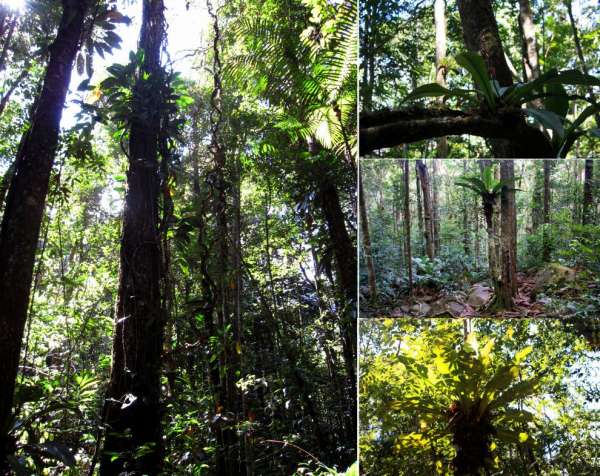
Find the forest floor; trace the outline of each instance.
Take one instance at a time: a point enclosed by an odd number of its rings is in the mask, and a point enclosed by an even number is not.
[[[493,290],[488,282],[484,281],[473,284],[464,291],[460,290],[441,290],[430,287],[416,287],[411,296],[399,296],[393,299],[381,299],[374,303],[362,299],[360,310],[361,317],[490,317],[498,318],[557,317],[555,307],[551,305],[554,298],[575,299],[582,291],[581,286],[574,286],[574,271],[572,281],[561,282],[559,286],[553,286],[551,292],[552,299],[544,291],[545,281],[541,271],[517,272],[517,289],[514,299],[514,307],[511,311],[503,310],[497,311],[493,310]]]

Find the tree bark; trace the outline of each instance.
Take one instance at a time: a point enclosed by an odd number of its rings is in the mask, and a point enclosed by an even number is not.
[[[538,78],[540,74],[537,43],[535,33],[535,26],[533,22],[533,14],[530,5],[529,0],[519,0],[519,23],[522,39],[522,58],[525,82]]]
[[[420,249],[424,251],[426,246],[423,246],[424,232],[423,214],[422,207],[421,193],[421,189],[418,171],[416,161],[415,163],[415,179],[416,185],[417,207],[417,218],[418,222],[419,242]]]
[[[431,189],[428,171],[426,166],[421,159],[416,161],[417,172],[419,177],[423,199],[423,204],[425,231],[426,252],[429,259],[433,260],[435,256],[434,239],[433,211],[431,193]]]
[[[359,202],[362,237],[365,259],[367,266],[368,281],[370,296],[371,300],[376,300],[377,296],[376,278],[373,258],[372,253],[368,216],[368,211],[366,205],[366,201],[364,193],[362,178],[362,174],[359,174]]]
[[[436,82],[442,86],[446,86],[447,65],[445,64],[446,56],[447,31],[445,10],[446,6],[445,0],[434,0],[435,44],[435,54],[436,76]],[[446,158],[448,155],[448,144],[447,137],[437,137],[436,144],[436,158]],[[438,101],[443,105],[443,97]]]
[[[550,224],[550,212],[551,190],[551,166],[552,164],[550,160],[543,160],[543,198],[542,221],[543,224]],[[550,249],[548,239],[549,230],[545,228],[543,232],[543,261],[546,262],[550,261]]]
[[[85,17],[91,1],[63,0],[63,11],[56,38],[50,49],[50,58],[36,109],[31,120],[31,127],[24,137],[23,142],[15,160],[15,170],[7,197],[0,235],[0,471],[7,457],[14,449],[6,434],[10,425],[13,400],[20,350],[26,318],[36,250],[49,182],[59,138],[59,131],[63,108],[71,76],[72,65],[77,51]]]
[[[534,171],[534,184],[532,194],[531,219],[532,221],[532,231],[535,233],[539,227],[539,225],[543,223],[543,201],[544,179],[544,165],[543,161],[533,161]]]
[[[513,295],[516,294],[517,287],[516,274],[516,252],[515,245],[516,241],[515,234],[516,213],[514,183],[514,160],[501,160],[500,171],[501,180],[507,183],[501,191],[501,254],[502,270],[501,285],[499,291],[501,295],[497,299],[496,305],[500,308],[510,310],[513,306]]]
[[[502,139],[511,140],[515,156],[527,158],[555,157],[555,152],[547,138],[541,131],[527,125],[524,120],[522,110],[514,108],[500,108],[494,113],[482,111],[465,112],[446,108],[428,109],[416,106],[406,109],[390,110],[360,113],[360,156],[366,155],[375,150],[442,136],[469,134],[491,139]],[[499,151],[497,157],[508,157]]]
[[[592,211],[594,208],[593,188],[594,178],[594,159],[585,159],[584,179],[583,196],[582,225],[584,225],[592,223]]]
[[[512,75],[506,61],[491,1],[487,0],[458,0],[458,6],[465,44],[470,51],[479,53],[483,58],[487,66],[491,78],[497,80],[501,86],[512,86]]]
[[[156,106],[151,113],[133,111],[129,143],[129,164],[120,257],[120,277],[113,343],[112,368],[105,403],[105,418],[106,434],[100,468],[101,476],[112,476],[129,470],[152,476],[161,472],[163,450],[161,426],[160,381],[165,314],[161,303],[161,257],[158,212],[159,185],[158,162],[158,143],[160,131],[160,110]],[[162,70],[160,54],[164,39],[164,5],[162,0],[144,0],[142,23],[139,46],[145,52],[141,76],[134,88],[142,90],[145,73],[152,77],[160,77]]]
[[[407,269],[408,274],[409,294],[412,294],[413,282],[412,256],[411,243],[411,229],[410,206],[410,175],[409,160],[404,158],[403,163],[404,194],[404,220],[405,242],[405,246]]]
[[[432,199],[433,221],[434,252],[434,256],[438,256],[440,252],[440,228],[439,205],[439,195],[438,191],[439,183],[439,160],[434,159],[432,163],[432,172],[431,179]]]
[[[469,241],[470,243],[469,236],[470,232],[469,228],[468,209],[468,197],[465,195],[463,199],[463,248],[465,253],[465,257],[470,255]],[[463,162],[463,175],[467,175],[467,162],[465,159]],[[479,238],[476,236],[476,241]]]

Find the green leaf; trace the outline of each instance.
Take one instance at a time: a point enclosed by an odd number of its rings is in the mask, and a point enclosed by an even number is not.
[[[476,86],[483,96],[491,109],[495,111],[496,105],[496,94],[492,86],[486,66],[481,56],[475,53],[469,52],[463,52],[455,57],[457,63],[468,71],[471,75]]]
[[[533,378],[533,379],[522,381],[511,387],[503,393],[496,399],[489,403],[489,408],[492,410],[503,406],[513,401],[527,397],[532,395],[535,391],[539,381],[539,378]]]
[[[600,86],[600,79],[588,74],[585,74],[578,70],[574,69],[572,70],[568,70],[560,71],[557,75],[550,78],[546,80],[546,84],[560,84],[577,85],[596,86]]]
[[[519,436],[518,432],[507,428],[496,428],[496,437],[500,440],[507,443],[519,443]]]
[[[546,94],[549,94],[544,100],[544,108],[554,113],[563,118],[565,118],[569,109],[569,98],[563,84],[547,84],[544,89]]]
[[[358,467],[358,462],[354,462],[348,469],[344,474],[346,476],[358,476],[359,474],[359,469],[358,471],[359,465]]]
[[[480,414],[483,414],[488,407],[488,403],[498,394],[508,387],[519,375],[519,367],[514,365],[507,365],[498,369],[494,375],[485,386],[482,393],[482,404],[480,408]]]
[[[519,364],[520,363],[533,351],[533,347],[532,346],[528,346],[515,353],[515,363]]]
[[[403,103],[409,101],[429,97],[438,97],[442,96],[453,97],[462,97],[466,98],[470,97],[473,91],[458,89],[449,89],[442,86],[437,83],[429,83],[416,88],[402,100]]]
[[[531,117],[543,126],[548,129],[552,130],[560,137],[564,137],[565,131],[562,122],[561,117],[554,113],[554,112],[542,109],[529,108],[525,108],[525,113]]]
[[[563,158],[564,158],[576,140],[585,133],[577,131],[577,128],[581,126],[587,119],[595,114],[600,113],[600,104],[593,104],[584,109],[580,115],[573,122],[570,127],[568,127],[565,134],[565,138],[557,156]]]

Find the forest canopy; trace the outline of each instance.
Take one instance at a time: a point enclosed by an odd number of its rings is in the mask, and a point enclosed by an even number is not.
[[[418,3],[395,0],[364,0],[361,10],[360,96],[361,100],[360,132],[361,155],[377,154],[392,157],[516,157],[587,157],[598,155],[600,107],[598,103],[600,58],[599,13],[596,2],[584,0],[551,1],[523,0],[516,2],[484,0],[436,0]]]
[[[546,475],[563,474],[592,475],[597,473],[596,442],[598,353],[590,351],[586,342],[575,329],[556,320],[493,320],[481,319],[447,320],[424,320],[379,319],[361,321],[360,364],[360,450],[362,475],[474,475],[489,474],[516,475],[531,474]]]
[[[28,0],[21,3],[0,2],[0,214],[0,474],[126,474],[210,475],[341,474],[356,460],[356,247],[355,240],[357,8],[354,2],[321,0],[228,2],[206,1]]]

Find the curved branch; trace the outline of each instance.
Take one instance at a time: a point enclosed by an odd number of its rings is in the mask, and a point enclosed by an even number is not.
[[[429,109],[414,107],[409,109],[380,111],[361,114],[360,129],[360,154],[364,155],[378,149],[392,147],[407,143],[444,136],[469,134],[487,138],[508,139],[512,142],[519,157],[555,157],[555,152],[547,138],[540,131],[529,126],[523,120],[521,111],[517,109],[502,109],[493,114],[481,111],[466,112],[444,108]]]

